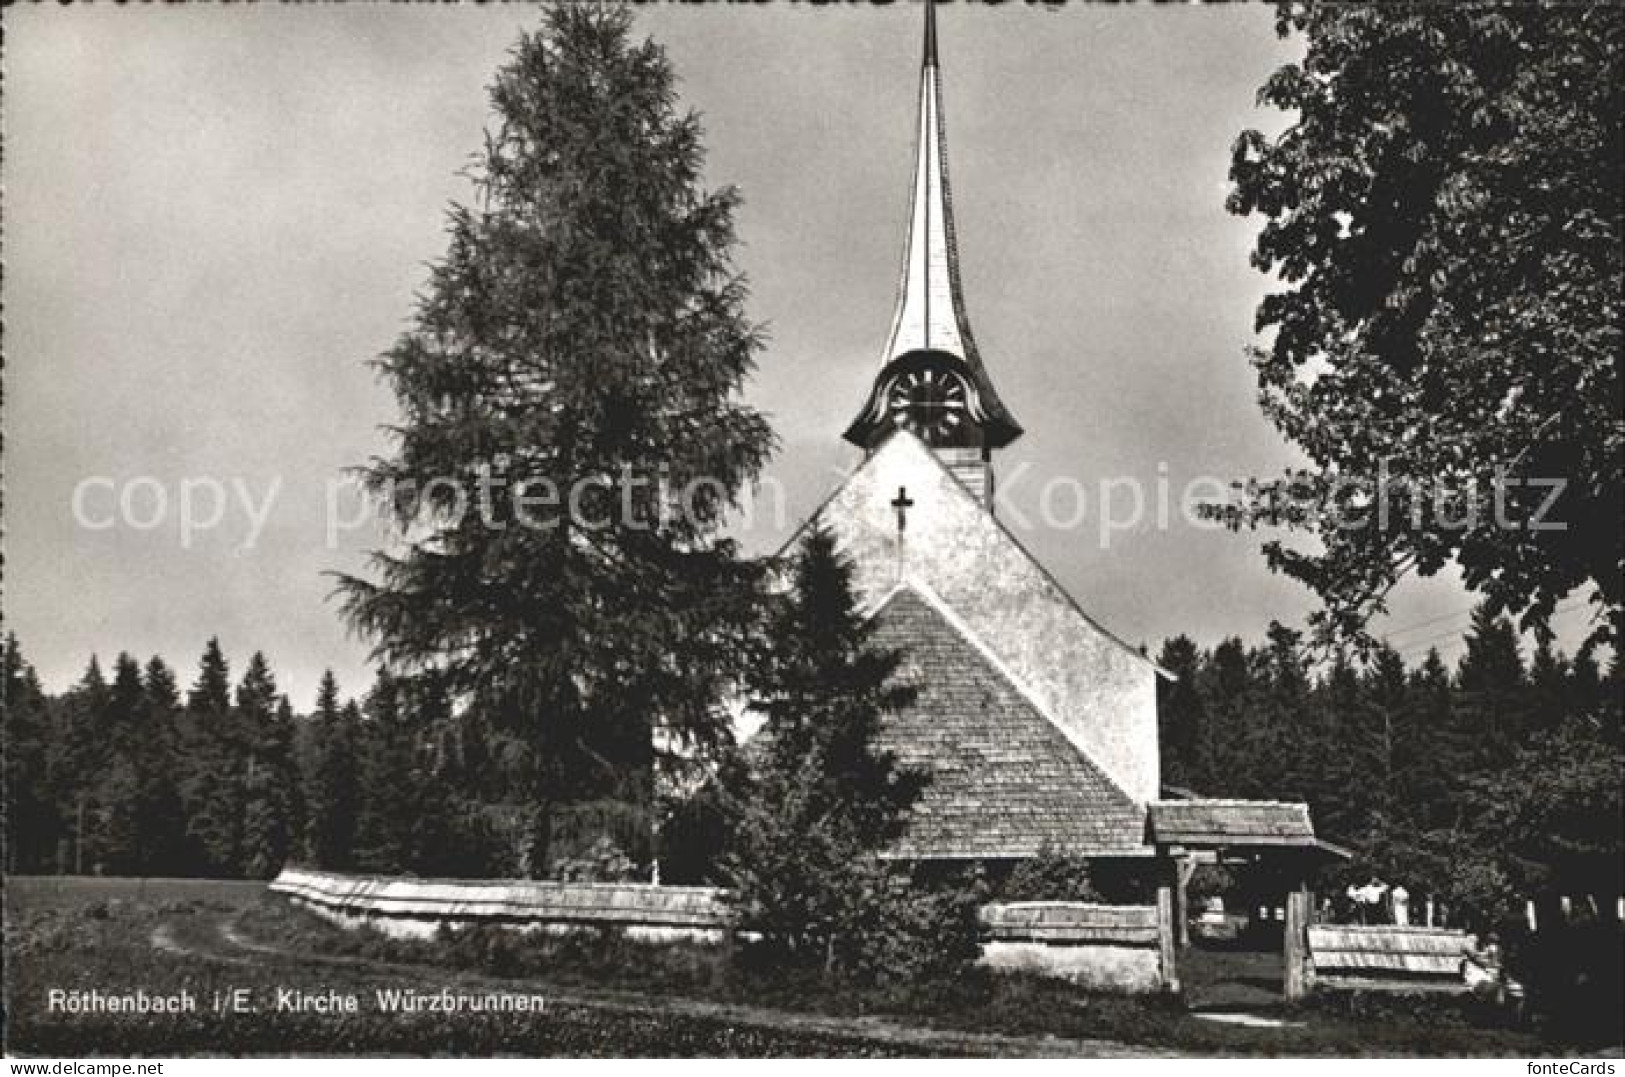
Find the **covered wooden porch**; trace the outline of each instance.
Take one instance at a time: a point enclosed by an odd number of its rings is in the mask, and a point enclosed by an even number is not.
[[[1148,840],[1169,866],[1170,880],[1166,890],[1174,936],[1170,941],[1175,958],[1191,946],[1188,883],[1199,864],[1267,866],[1279,882],[1285,913],[1282,949],[1282,992],[1287,999],[1303,998],[1309,988],[1312,975],[1307,932],[1313,917],[1314,899],[1308,880],[1327,860],[1350,857],[1349,851],[1316,837],[1306,803],[1191,798],[1153,802],[1148,811]]]

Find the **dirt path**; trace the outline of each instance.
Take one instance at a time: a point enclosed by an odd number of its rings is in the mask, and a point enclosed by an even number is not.
[[[165,951],[230,964],[250,962],[261,967],[282,966],[301,973],[322,966],[358,969],[388,981],[410,978],[410,986],[422,988],[425,977],[434,977],[434,987],[455,985],[489,991],[542,993],[551,1005],[629,1014],[676,1016],[762,1029],[863,1039],[895,1048],[917,1047],[922,1052],[998,1057],[1167,1057],[1172,1053],[1108,1041],[1016,1036],[933,1029],[882,1017],[846,1018],[612,990],[561,989],[543,980],[500,979],[435,967],[382,962],[353,957],[297,953],[246,935],[234,914],[181,933],[176,924],[164,923],[152,933],[151,944]]]

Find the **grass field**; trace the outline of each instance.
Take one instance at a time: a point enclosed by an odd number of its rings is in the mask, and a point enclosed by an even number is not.
[[[161,902],[212,901],[234,904],[254,899],[265,892],[266,884],[258,881],[200,879],[144,879],[113,877],[60,876],[18,876],[5,879],[4,900],[8,920],[14,910],[23,914],[47,910],[65,911],[107,901],[142,902],[150,899]]]
[[[1565,1051],[1531,1032],[1486,1027],[1470,1009],[1383,1007],[1377,1020],[1333,999],[1280,1013],[1287,1027],[1253,1028],[1216,1024],[1187,1013],[1175,1000],[1103,999],[1045,981],[996,978],[945,993],[831,991],[816,984],[741,973],[715,952],[696,948],[650,948],[609,939],[548,940],[483,930],[446,941],[405,943],[366,932],[344,932],[266,892],[263,884],[196,880],[11,879],[5,893],[7,1052],[44,1055],[363,1054],[715,1056],[1127,1055],[1184,1051],[1204,1054],[1375,1055],[1410,1054],[1548,1055]],[[544,1012],[391,1012],[379,1006],[377,992],[408,989],[444,997],[541,996]],[[192,997],[198,1010],[179,1014],[68,1013],[49,1006],[51,990]],[[279,1005],[278,992],[356,998],[356,1013],[332,1013]]]
[[[58,1056],[122,1055],[391,1054],[414,1055],[874,1055],[923,1053],[821,1032],[754,1028],[690,1017],[557,1004],[538,1015],[527,1013],[380,1013],[372,1003],[378,989],[411,989],[427,994],[448,990],[468,995],[519,991],[517,985],[433,969],[405,970],[308,958],[285,959],[223,939],[219,930],[248,909],[293,916],[263,885],[189,880],[9,879],[6,892],[6,1052]],[[198,1001],[197,1013],[71,1015],[48,1010],[51,990],[171,996],[185,992]],[[280,990],[325,996],[354,994],[363,1004],[355,1014],[292,1011],[276,1007]],[[244,989],[253,1003],[252,1013],[214,1008]]]

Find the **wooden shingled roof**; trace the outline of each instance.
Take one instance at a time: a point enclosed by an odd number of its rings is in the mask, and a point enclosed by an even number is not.
[[[928,768],[931,779],[912,814],[907,832],[891,856],[912,859],[1026,858],[1047,850],[1074,856],[1146,855],[1144,811],[1047,718],[993,658],[935,603],[913,587],[901,587],[876,612],[873,641],[877,646],[900,649],[906,654],[901,675],[919,688],[918,700],[904,713],[887,717],[880,734],[880,746],[895,753],[901,762]]]
[[[1238,800],[1194,799],[1153,802],[1149,808],[1150,837],[1156,844],[1205,847],[1262,845],[1317,846],[1307,804],[1302,803]]]

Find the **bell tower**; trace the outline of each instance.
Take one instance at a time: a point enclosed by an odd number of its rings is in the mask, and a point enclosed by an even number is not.
[[[966,487],[992,508],[994,489],[992,454],[1024,433],[996,393],[971,334],[962,294],[943,126],[934,0],[926,0],[925,35],[918,108],[917,150],[908,230],[896,309],[881,366],[863,408],[844,433],[845,439],[870,452],[897,429],[907,429],[921,438]]]

